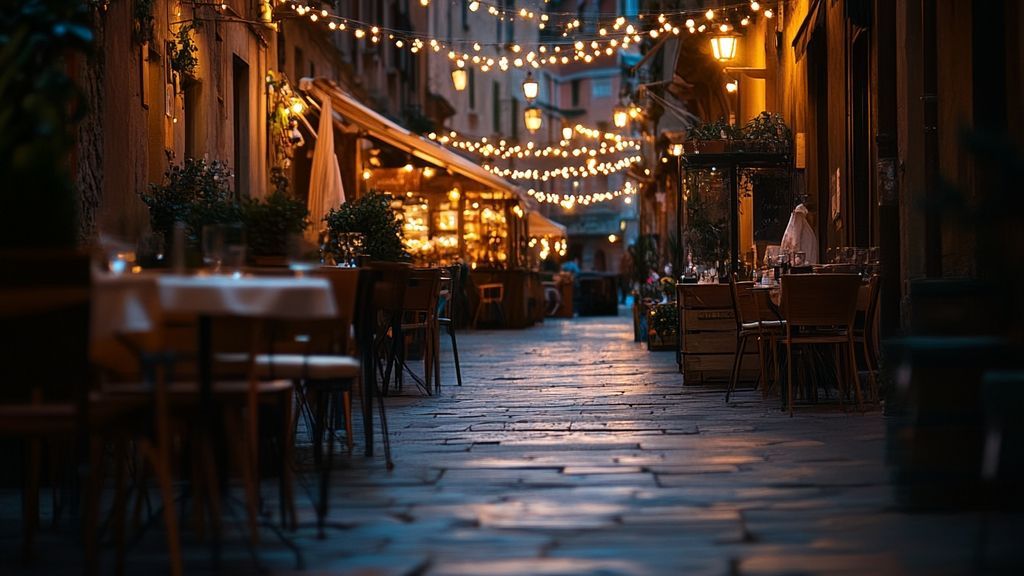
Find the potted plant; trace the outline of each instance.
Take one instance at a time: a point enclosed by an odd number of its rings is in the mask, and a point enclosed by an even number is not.
[[[723,117],[713,122],[700,124],[688,130],[687,137],[684,148],[687,153],[700,154],[698,153],[713,154],[727,152],[732,142],[742,138],[741,132]]]
[[[658,261],[657,247],[654,237],[649,235],[639,236],[637,243],[633,244],[628,247],[629,262],[630,266],[628,271],[632,288],[633,301],[634,341],[639,343],[645,339],[647,332],[647,309],[643,301],[651,296],[648,282],[651,270],[656,269]]]
[[[235,199],[229,185],[232,179],[232,173],[224,163],[217,161],[208,162],[204,159],[186,158],[182,165],[171,164],[165,174],[164,182],[157,184],[151,184],[148,193],[141,193],[141,199],[149,207],[152,231],[163,235],[166,243],[172,241],[175,222],[184,222],[187,248],[185,252],[197,252],[203,225],[237,223],[242,221],[242,207]]]
[[[402,224],[392,207],[392,196],[372,190],[367,194],[330,211],[325,218],[328,234],[326,249],[335,258],[340,258],[338,238],[340,234],[356,232],[363,234],[363,251],[365,256],[378,261],[408,261],[411,257],[404,249]]]
[[[676,301],[655,304],[650,310],[649,315],[648,348],[651,351],[675,350],[678,344],[678,330],[679,322],[678,309]]]
[[[308,223],[309,210],[302,201],[292,197],[288,192],[289,181],[280,168],[273,168],[271,179],[276,189],[263,200],[246,200],[242,205],[242,218],[245,226],[250,260],[254,264],[260,266],[284,266],[287,253],[287,244],[289,236],[302,234]]]
[[[781,153],[789,153],[792,148],[792,133],[780,114],[763,111],[745,125],[742,131],[742,137],[744,150],[750,152]]]

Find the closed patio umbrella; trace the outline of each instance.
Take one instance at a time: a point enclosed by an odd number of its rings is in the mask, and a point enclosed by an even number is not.
[[[316,142],[310,176],[310,185],[307,204],[310,215],[310,224],[306,234],[308,240],[316,244],[320,232],[325,226],[323,219],[332,208],[337,208],[346,201],[338,161],[334,147],[333,110],[330,98],[323,98]]]

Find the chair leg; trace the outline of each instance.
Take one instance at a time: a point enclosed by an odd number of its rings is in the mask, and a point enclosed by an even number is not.
[[[763,394],[767,393],[765,391],[768,385],[767,373],[767,369],[765,361],[765,354],[764,350],[765,346],[763,335],[759,334],[757,337],[757,349],[759,364],[759,379]]]
[[[344,413],[346,436],[346,444],[349,455],[351,455],[353,448],[353,437],[351,392],[348,390],[343,390],[341,393],[342,407]]]
[[[33,557],[35,531],[38,526],[38,520],[39,496],[38,492],[40,456],[41,447],[39,439],[31,439],[26,444],[27,455],[24,474],[24,485],[22,495],[23,536],[23,556],[27,561]]]
[[[280,473],[280,513],[282,525],[291,530],[296,528],[296,518],[292,470],[294,442],[295,423],[293,419],[294,408],[293,403],[293,391],[289,390],[281,395],[283,429],[281,433],[282,443],[282,451]]]
[[[455,331],[452,323],[448,323],[448,330],[452,344],[453,354],[457,379],[457,385],[462,387],[462,381],[460,363]]]
[[[747,336],[739,336],[737,339],[736,351],[734,355],[733,364],[731,373],[729,386],[726,393],[725,401],[728,402],[732,393],[735,389],[738,379],[740,365],[747,345]]]
[[[393,469],[394,465],[391,456],[391,450],[387,419],[386,414],[386,410],[383,397],[378,397],[378,404],[380,424],[385,457],[386,467],[389,470]]]
[[[785,346],[786,344],[787,364],[787,378],[786,382],[787,394],[787,409],[788,407],[790,417],[793,417],[793,386],[794,388],[793,370],[792,343],[788,337]]]
[[[877,370],[877,364],[873,356],[870,352],[868,345],[868,339],[866,336],[863,341],[863,349],[865,364],[868,371],[870,390],[870,401],[878,405],[879,400],[878,395],[878,386],[875,374]]]
[[[86,482],[85,507],[85,513],[83,519],[83,541],[85,556],[85,573],[91,576],[99,573],[98,542],[98,523],[103,474],[102,466],[103,456],[103,439],[98,437],[90,438],[89,476]]]
[[[440,394],[441,387],[440,360],[440,325],[435,320],[430,329],[430,333],[432,340],[432,350],[433,352],[432,361],[434,368],[434,381],[435,393]]]
[[[863,404],[860,384],[858,374],[854,349],[854,343],[851,336],[846,344],[848,361],[850,368],[850,373],[852,385],[854,386],[854,394],[859,412],[863,412]]]
[[[157,480],[163,506],[162,507],[165,526],[167,533],[168,558],[172,576],[181,576],[183,572],[180,539],[178,530],[177,517],[173,506],[174,494],[170,473],[168,448],[163,440],[158,440],[158,445],[154,446],[147,441],[144,445],[144,453],[148,454]]]

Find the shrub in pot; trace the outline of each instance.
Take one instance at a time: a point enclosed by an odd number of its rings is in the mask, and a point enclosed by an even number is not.
[[[218,161],[208,162],[204,159],[186,158],[182,165],[171,164],[165,173],[164,182],[150,185],[149,193],[142,193],[141,198],[148,207],[153,231],[164,236],[166,242],[172,241],[175,222],[185,223],[186,242],[191,246],[197,247],[204,225],[242,222],[242,207],[235,199],[229,185],[233,176],[226,164]]]
[[[333,209],[325,217],[328,233],[326,248],[335,258],[341,257],[338,238],[341,233],[361,233],[363,237],[363,253],[372,260],[383,261],[409,261],[411,256],[405,251],[403,243],[403,231],[402,224],[392,207],[392,196],[372,190],[368,194]]]
[[[792,133],[780,114],[763,111],[745,125],[742,131],[743,145],[746,151],[751,152],[782,153],[789,153],[792,148]]]
[[[263,200],[248,199],[242,203],[242,219],[245,226],[250,260],[259,265],[283,264],[287,252],[289,236],[302,234],[308,223],[309,212],[304,202],[291,196],[288,191],[289,183],[280,168],[273,168],[271,179],[276,189]]]
[[[728,151],[731,142],[741,139],[743,134],[735,127],[731,125],[726,119],[721,118],[713,122],[700,124],[689,129],[684,146],[689,153],[723,153]]]

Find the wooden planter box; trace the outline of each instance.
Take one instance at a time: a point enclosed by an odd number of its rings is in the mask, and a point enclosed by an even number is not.
[[[714,382],[728,382],[736,349],[736,327],[730,287],[722,284],[677,284],[677,296],[681,306],[679,331],[680,369],[684,376],[683,385],[696,385]],[[759,373],[756,344],[750,342],[741,364],[740,380],[755,380]]]
[[[655,330],[651,330],[648,332],[647,343],[647,347],[649,351],[673,351],[677,349],[678,345],[678,334],[676,333],[665,334],[663,339]]]

